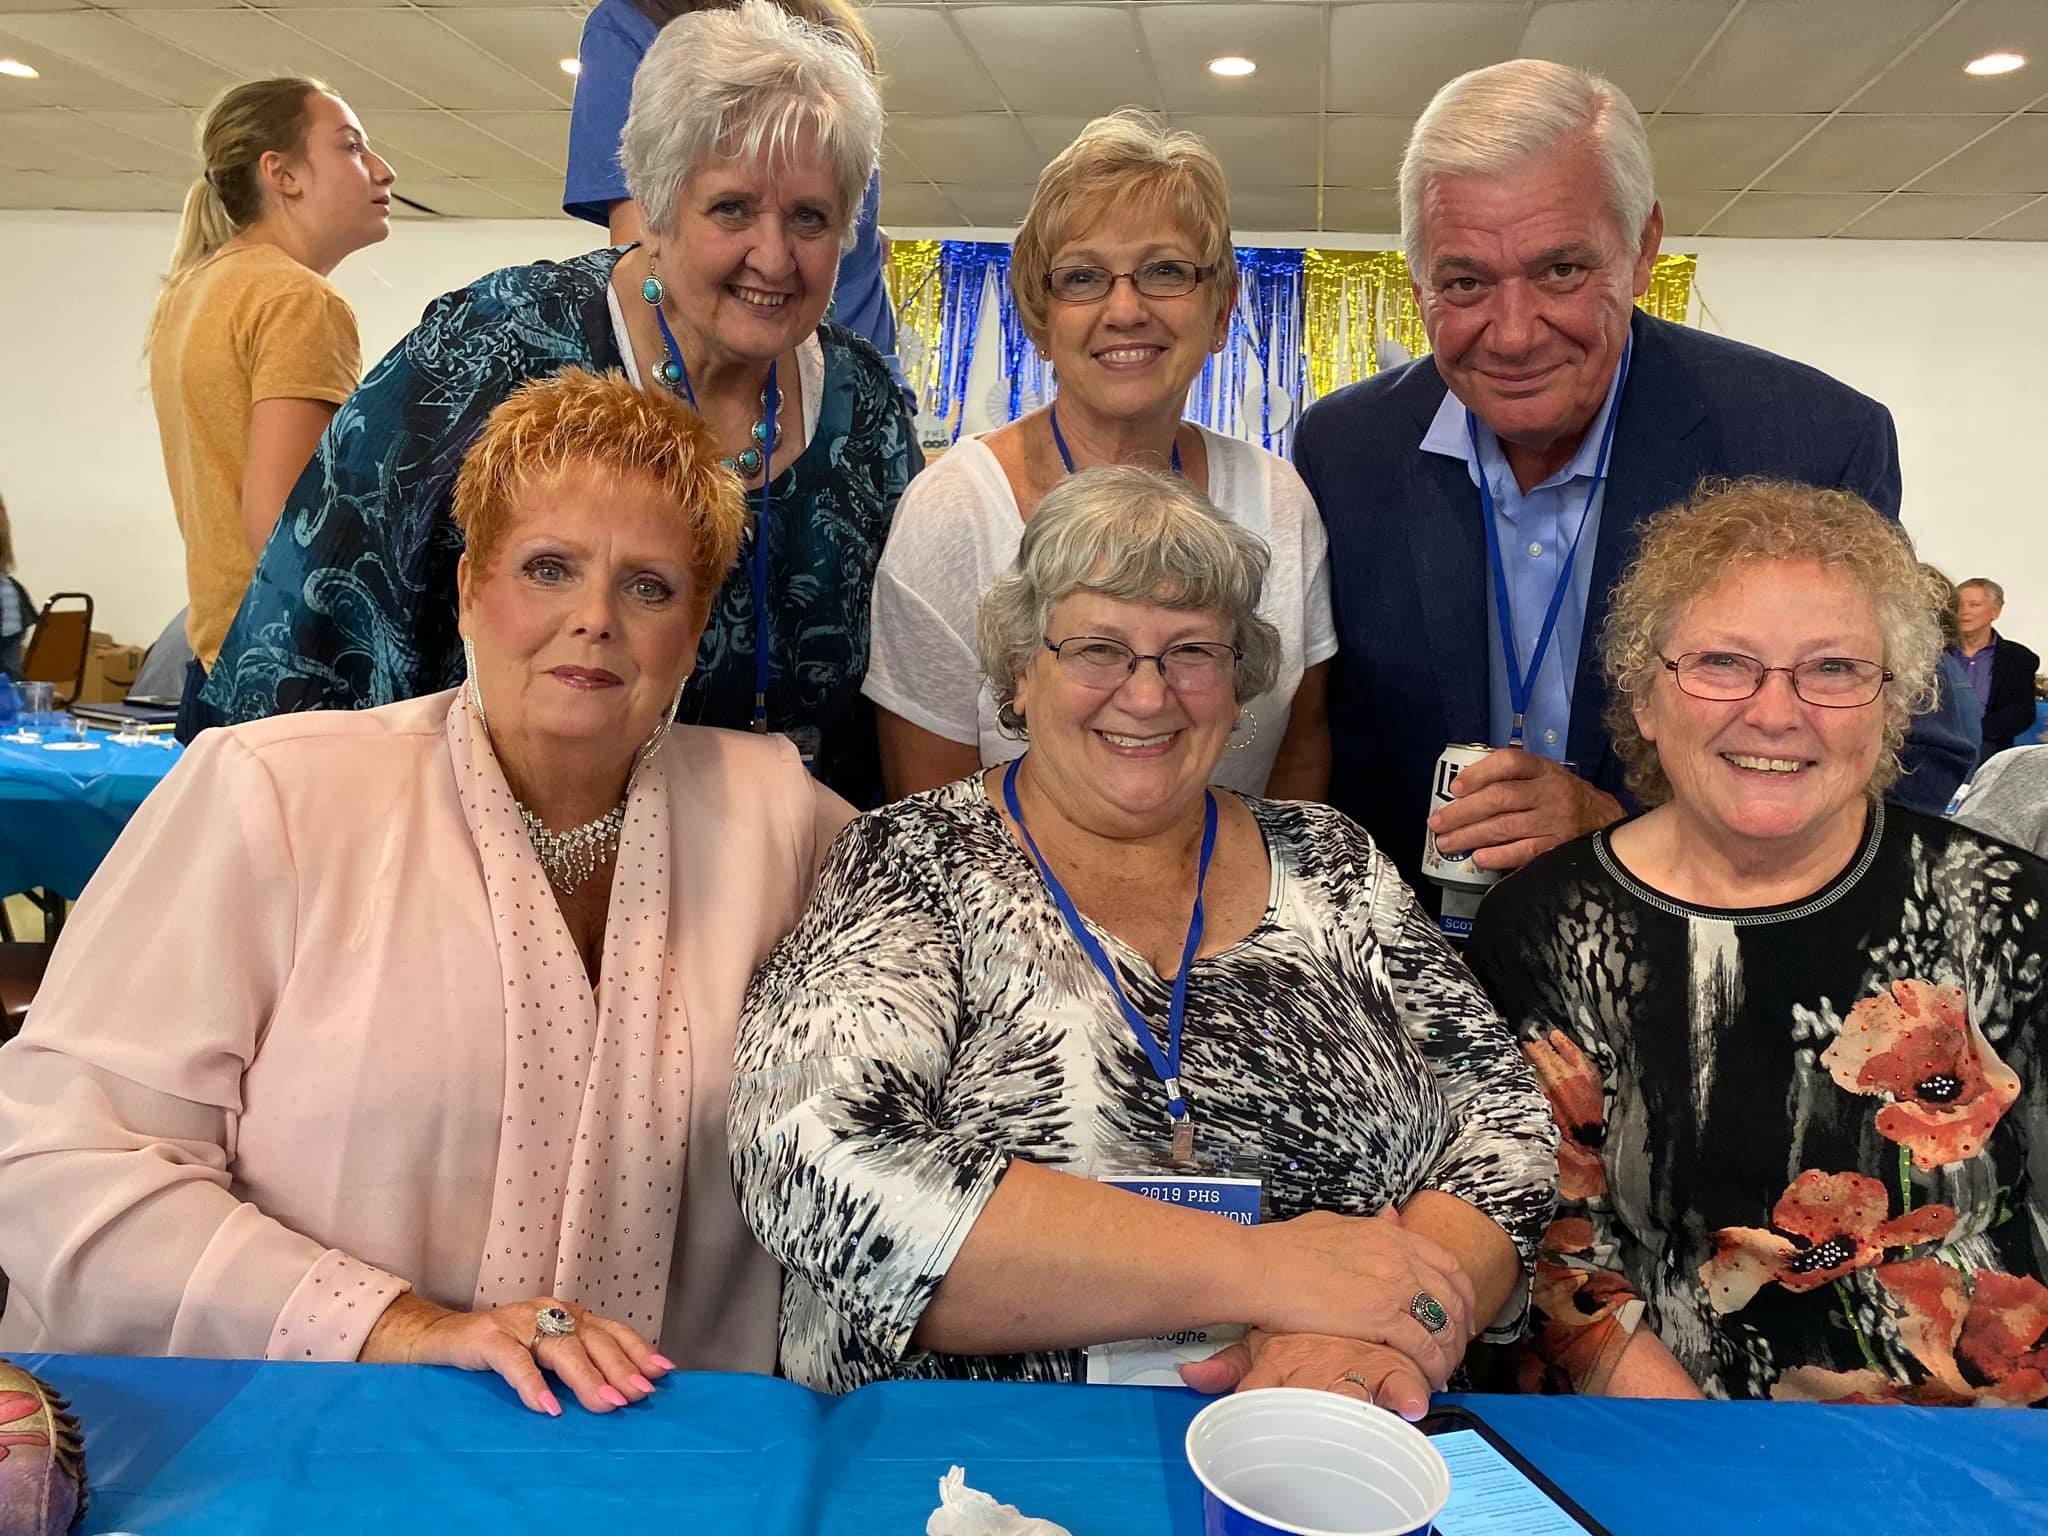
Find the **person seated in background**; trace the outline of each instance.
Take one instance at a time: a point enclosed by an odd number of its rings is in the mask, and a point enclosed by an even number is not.
[[[1923,562],[1919,568],[1936,597],[1935,615],[1943,646],[1933,678],[1934,702],[1915,722],[1914,730],[1921,749],[1911,770],[1903,773],[1885,794],[1891,802],[1930,814],[1945,814],[1959,787],[1968,780],[1977,763],[1982,740],[1982,707],[1954,650],[1960,634],[1957,590],[1937,567]]]
[[[1887,408],[1810,366],[1641,312],[1665,231],[1645,127],[1630,99],[1610,81],[1552,61],[1518,58],[1473,71],[1444,84],[1414,124],[1399,170],[1402,240],[1431,355],[1330,393],[1303,415],[1293,453],[1328,527],[1338,656],[1331,675],[1332,799],[1418,882],[1432,772],[1445,743],[1485,743],[1499,749],[1458,773],[1453,800],[1428,821],[1444,854],[1502,872],[1626,814],[1623,764],[1607,735],[1596,645],[1614,584],[1650,515],[1686,496],[1701,477],[1758,474],[1850,489],[1895,518],[1902,494],[1894,427]],[[1423,901],[1436,911],[1439,887],[1423,883]]]
[[[463,544],[448,511],[458,465],[490,412],[524,382],[570,367],[623,371],[644,389],[681,395],[711,424],[725,461],[747,486],[758,536],[713,603],[702,654],[682,703],[683,721],[790,733],[826,784],[859,801],[879,792],[871,709],[861,700],[873,573],[899,493],[921,461],[900,394],[870,347],[822,318],[882,141],[881,101],[861,57],[836,34],[803,24],[762,0],[734,9],[695,12],[665,27],[639,70],[620,155],[647,231],[643,246],[501,270],[438,300],[347,402],[292,496],[206,686],[205,700],[230,721],[305,709],[370,707],[450,687],[462,674],[454,569]]]
[[[980,601],[979,652],[1004,720],[1030,741],[1024,757],[866,814],[836,844],[812,905],[750,989],[734,1071],[733,1172],[746,1219],[786,1270],[780,1368],[796,1382],[835,1392],[887,1377],[1077,1380],[1083,1347],[1230,1322],[1260,1330],[1185,1375],[1203,1388],[1286,1383],[1358,1393],[1415,1418],[1479,1330],[1512,1337],[1523,1315],[1529,1255],[1553,1208],[1556,1136],[1528,1063],[1389,863],[1357,827],[1329,808],[1209,791],[1248,701],[1270,689],[1282,641],[1259,611],[1266,549],[1187,480],[1133,467],[1095,467],[1059,481],[1025,524],[1014,568]],[[1089,1176],[1192,1167],[1257,1170],[1273,1222],[1251,1227],[1114,1188]]]
[[[1538,1274],[1524,1385],[1622,1395],[2001,1405],[2048,1399],[2038,1354],[2048,1317],[2040,1244],[2048,1203],[2039,1175],[2048,1135],[2042,1052],[2048,1018],[2048,863],[1953,823],[1885,803],[1910,716],[1928,703],[1939,646],[1932,593],[1903,534],[1852,493],[1754,479],[1711,488],[1653,518],[1615,597],[1602,648],[1612,734],[1646,813],[1550,853],[1498,887],[1482,905],[1467,958],[1537,1065],[1562,1130],[1559,1209]]]
[[[739,0],[599,0],[585,20],[580,43],[563,199],[563,212],[606,228],[612,245],[630,245],[645,238],[645,224],[623,175],[618,153],[636,71],[662,26],[697,9],[730,9]],[[861,203],[852,246],[841,259],[833,289],[832,319],[874,346],[900,387],[904,383],[896,352],[894,310],[882,278],[887,246],[878,229],[880,170],[869,178]],[[777,0],[792,15],[840,34],[857,49],[872,76],[880,69],[873,42],[851,0]]]
[[[1000,726],[995,698],[977,670],[973,631],[980,596],[1008,569],[1041,498],[1081,466],[1125,462],[1180,473],[1271,550],[1262,612],[1281,634],[1279,662],[1269,687],[1246,703],[1248,741],[1219,762],[1219,784],[1279,799],[1324,799],[1329,783],[1329,734],[1323,707],[1324,678],[1334,651],[1323,528],[1298,473],[1272,453],[1182,419],[1190,387],[1228,335],[1239,288],[1222,165],[1200,139],[1133,110],[1096,119],[1045,168],[1016,239],[1008,278],[1023,325],[1056,374],[1057,394],[1047,406],[983,436],[964,438],[915,481],[903,500],[877,575],[866,695],[877,704],[885,785],[893,797],[921,791],[1019,756],[1025,745]]]
[[[0,498],[0,674],[17,681],[21,678],[25,640],[36,619],[36,611],[29,593],[14,575],[15,557],[11,527],[4,498]]]
[[[565,369],[502,403],[470,449],[455,489],[465,686],[366,712],[314,712],[205,733],[141,809],[67,922],[23,1034],[0,1051],[0,1266],[13,1280],[0,1349],[441,1364],[499,1372],[534,1411],[560,1412],[543,1368],[595,1413],[645,1396],[670,1367],[772,1371],[778,1273],[741,1224],[730,1186],[724,1127],[732,1038],[749,975],[801,910],[823,849],[850,814],[779,739],[669,725],[745,523],[742,498],[709,428],[665,393]]]
[[[355,316],[328,276],[347,255],[387,238],[394,175],[347,104],[311,78],[293,76],[248,82],[224,92],[205,113],[199,139],[203,170],[186,197],[179,233],[145,344],[170,493],[187,554],[187,636],[193,655],[183,680],[179,738],[188,742],[209,721],[198,696],[281,510],[333,416],[361,379],[361,357]]]
[[[1996,581],[1979,577],[1957,584],[1960,637],[1953,647],[1983,708],[1982,760],[2011,747],[2018,736],[2032,728],[2036,714],[2038,655],[2026,646],[1999,634],[1994,627],[2004,608],[2004,589]]]

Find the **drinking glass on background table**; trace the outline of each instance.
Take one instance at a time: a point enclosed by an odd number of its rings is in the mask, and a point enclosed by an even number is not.
[[[57,717],[53,683],[46,681],[29,681],[21,685],[23,702],[21,723],[24,729],[37,732],[47,731],[56,723]]]

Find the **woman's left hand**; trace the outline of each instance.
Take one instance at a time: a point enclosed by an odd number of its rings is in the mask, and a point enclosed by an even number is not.
[[[1180,1367],[1181,1378],[1194,1390],[1212,1394],[1284,1386],[1332,1391],[1370,1401],[1411,1421],[1419,1420],[1429,1409],[1429,1384],[1422,1370],[1407,1355],[1392,1347],[1325,1335],[1307,1334],[1270,1334],[1254,1329],[1241,1341],[1203,1360]]]

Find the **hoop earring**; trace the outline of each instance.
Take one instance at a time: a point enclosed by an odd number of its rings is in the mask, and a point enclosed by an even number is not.
[[[1030,734],[1028,724],[1022,714],[1016,711],[1013,706],[1006,705],[999,708],[997,714],[997,733],[1007,739],[1028,742]]]
[[[665,300],[665,288],[655,270],[653,257],[650,253],[648,260],[648,275],[641,286],[640,294],[644,302],[650,307],[659,308]]]
[[[480,727],[488,734],[488,726],[479,685],[474,642],[469,636],[462,636],[462,646],[465,659],[466,679],[465,684],[468,701]]]
[[[1258,723],[1255,713],[1248,708],[1243,708],[1232,728],[1233,732],[1241,726],[1249,723],[1250,733],[1243,741],[1231,741],[1228,745],[1231,750],[1242,750],[1253,744],[1258,734]]]
[[[665,713],[648,739],[636,754],[635,764],[637,769],[650,761],[661,745],[673,724],[689,680],[687,672],[679,684],[669,711]]]

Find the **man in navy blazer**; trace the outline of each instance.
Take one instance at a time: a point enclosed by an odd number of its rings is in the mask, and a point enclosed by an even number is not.
[[[1404,241],[1433,354],[1328,395],[1304,415],[1294,457],[1326,520],[1339,651],[1329,683],[1333,802],[1364,826],[1433,907],[1435,897],[1418,877],[1434,762],[1445,743],[1506,744],[1514,727],[1517,684],[1499,637],[1506,614],[1517,639],[1514,671],[1527,672],[1553,605],[1550,641],[1522,706],[1524,750],[1497,751],[1460,775],[1460,798],[1430,822],[1445,853],[1471,849],[1481,867],[1508,869],[1626,814],[1623,769],[1607,741],[1597,642],[1611,591],[1649,515],[1683,498],[1703,476],[1765,475],[1851,489],[1896,519],[1902,494],[1893,426],[1887,409],[1816,370],[1749,346],[1656,320],[1633,306],[1647,285],[1663,231],[1641,121],[1612,84],[1559,65],[1524,59],[1478,71],[1447,84],[1418,121],[1401,169]],[[1493,512],[1499,555],[1491,557],[1480,482]]]

